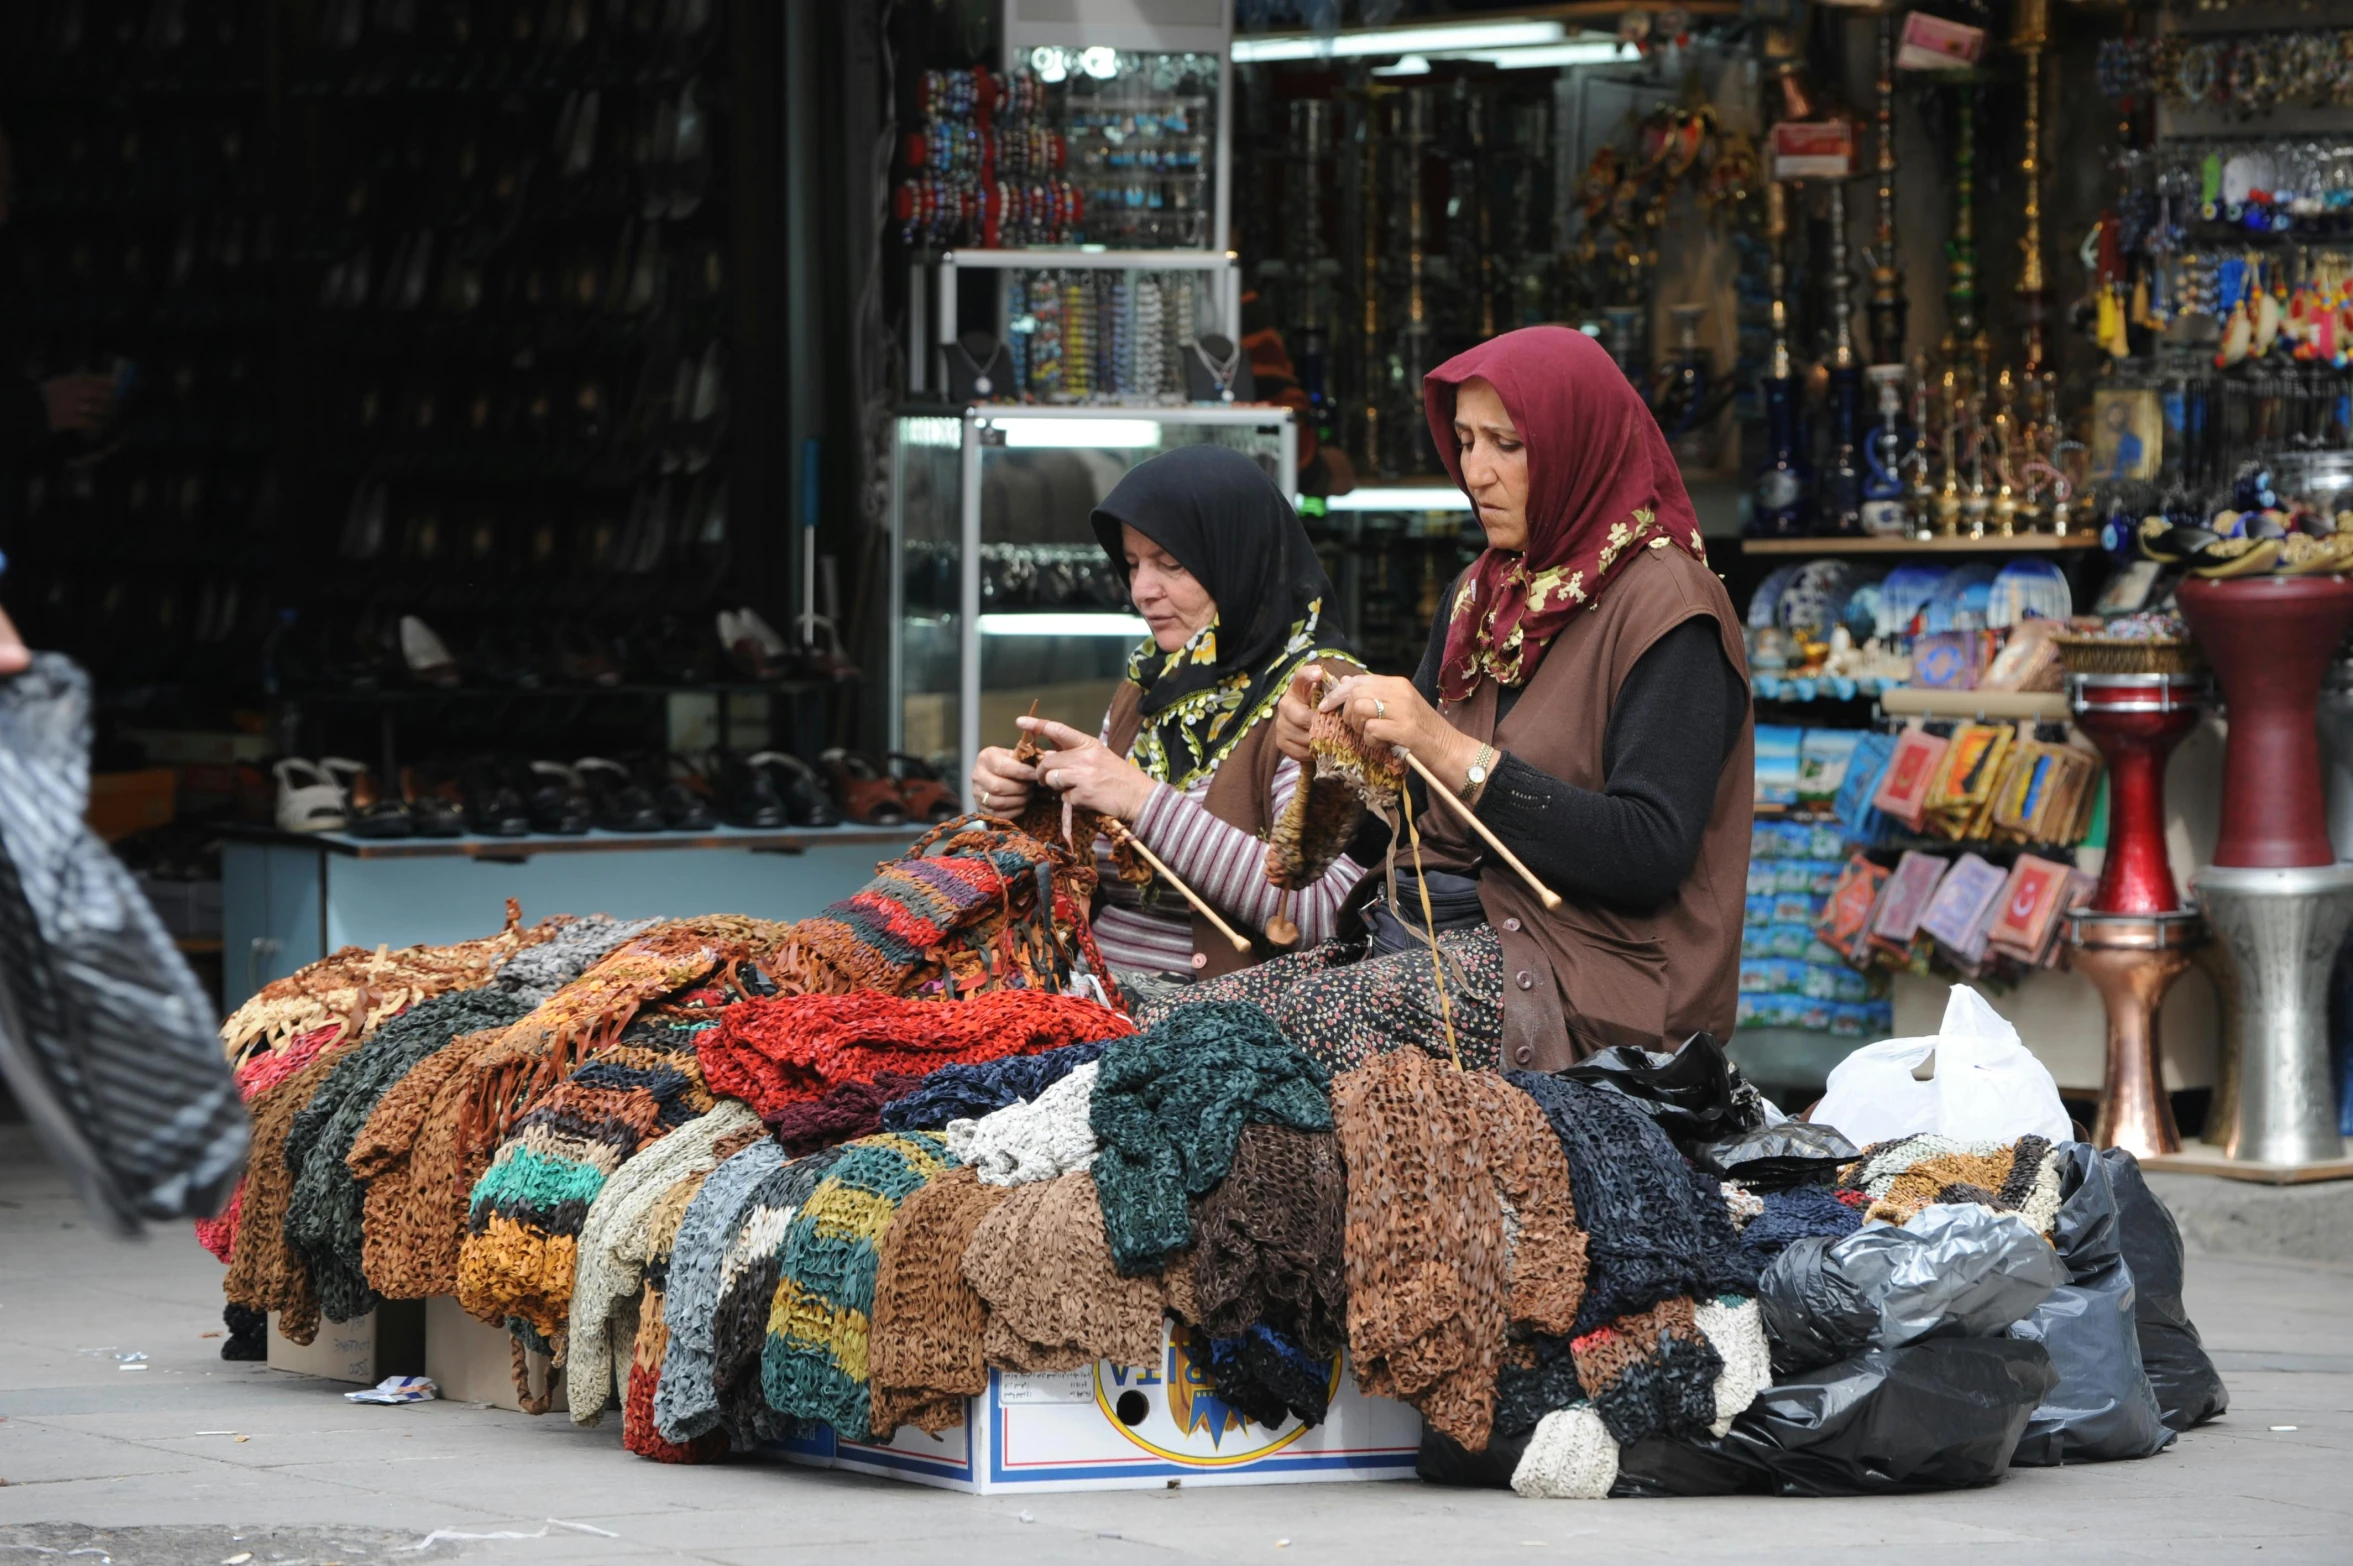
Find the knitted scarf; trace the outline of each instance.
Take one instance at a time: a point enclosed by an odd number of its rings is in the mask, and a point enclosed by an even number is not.
[[[525,1114],[472,1189],[459,1262],[458,1299],[468,1313],[491,1323],[518,1316],[549,1339],[566,1330],[577,1264],[577,1238],[609,1178],[648,1141],[665,1134],[665,1110],[674,1122],[707,1111],[714,1101],[697,1080],[693,1055],[619,1044],[598,1053]]]
[[[660,1366],[652,1412],[658,1434],[667,1442],[685,1444],[717,1428],[715,1388],[715,1321],[728,1247],[745,1223],[761,1182],[784,1165],[785,1156],[773,1138],[760,1138],[728,1158],[703,1182],[681,1220],[668,1262],[664,1313],[668,1339]]]
[[[352,1175],[365,1186],[362,1210],[362,1263],[367,1285],[386,1298],[410,1299],[457,1293],[459,1253],[472,1183],[459,1148],[457,1115],[467,1084],[461,1073],[502,1044],[506,1029],[461,1036],[410,1070],[383,1098],[364,1125],[345,1162]]]
[[[1004,988],[1061,993],[1084,971],[1111,992],[1110,972],[1095,945],[1087,913],[1097,883],[1093,863],[981,815],[944,823],[919,839],[902,859],[881,865],[866,887],[793,927],[789,939],[766,967],[789,994],[964,995]]]
[[[626,1449],[662,1462],[697,1463],[715,1461],[726,1456],[729,1444],[726,1435],[715,1430],[688,1442],[672,1442],[660,1434],[656,1414],[660,1378],[666,1364],[671,1337],[668,1304],[677,1237],[689,1208],[716,1170],[698,1164],[670,1187],[654,1204],[647,1223],[648,1249],[623,1402],[623,1444]],[[765,1131],[753,1124],[721,1137],[711,1152],[720,1168],[746,1148],[769,1143]]]
[[[871,1395],[870,1430],[884,1440],[908,1423],[934,1434],[963,1423],[966,1398],[984,1393],[988,1382],[982,1347],[987,1314],[982,1298],[964,1276],[962,1262],[976,1230],[1008,1195],[1005,1186],[981,1184],[974,1168],[954,1169],[906,1197],[878,1243],[869,1355]]]
[[[1388,746],[1363,741],[1342,714],[1318,712],[1310,723],[1311,775],[1296,790],[1269,832],[1265,874],[1275,886],[1298,890],[1319,881],[1347,848],[1366,807],[1392,822],[1405,768]]]
[[[1029,1103],[1016,1103],[976,1119],[953,1120],[944,1132],[950,1149],[961,1163],[974,1168],[981,1183],[998,1186],[1026,1184],[1051,1179],[1092,1164],[1099,1149],[1089,1119],[1098,1064],[1087,1064],[1076,1069]]]
[[[345,1163],[360,1132],[387,1093],[420,1062],[448,1046],[458,1036],[510,1025],[529,1008],[520,998],[490,990],[454,991],[425,1001],[387,1022],[376,1034],[336,1063],[310,1103],[296,1115],[287,1140],[288,1164],[293,1176],[285,1236],[308,1268],[328,1320],[348,1321],[374,1308],[381,1298],[366,1282],[363,1257],[363,1190]]]
[[[842,1438],[865,1442],[872,1432],[868,1369],[876,1271],[875,1247],[901,1201],[955,1166],[942,1137],[930,1132],[886,1133],[852,1143],[787,1224],[761,1368],[761,1385],[771,1407],[790,1417],[824,1422]]]
[[[790,996],[754,1001],[732,1008],[697,1042],[706,1078],[714,1090],[746,1101],[772,1122],[791,1107],[821,1102],[830,1090],[851,1084],[870,1084],[891,1073],[921,1077],[934,1069],[1056,1049],[1074,1042],[1110,1039],[1134,1031],[1125,1017],[1086,998],[1010,989],[987,993],[959,1002],[913,1001],[880,994]]]
[[[542,941],[519,949],[506,959],[490,982],[493,988],[520,998],[534,1008],[574,981],[619,946],[660,924],[658,918],[623,922],[604,914],[594,914],[563,921]]]
[[[1842,1200],[1827,1187],[1802,1184],[1785,1190],[1765,1192],[1762,1197],[1763,1211],[1741,1231],[1741,1249],[1744,1263],[1761,1273],[1797,1239],[1819,1236],[1837,1240],[1861,1226],[1862,1214],[1857,1205]]]
[[[1113,1043],[1102,1055],[1091,1106],[1091,1126],[1104,1147],[1093,1169],[1112,1257],[1125,1276],[1154,1271],[1193,1240],[1187,1197],[1202,1196],[1226,1175],[1243,1126],[1251,1122],[1282,1124],[1306,1131],[1331,1130],[1330,1079],[1326,1070],[1292,1045],[1259,1008],[1238,1002],[1207,1002],[1180,1008],[1146,1032]]]
[[[1295,1415],[1304,1426],[1321,1425],[1328,1412],[1334,1366],[1330,1358],[1315,1356],[1291,1336],[1263,1323],[1254,1323],[1234,1337],[1212,1337],[1196,1332],[1188,1340],[1190,1349],[1205,1359],[1210,1383],[1215,1393],[1249,1420],[1273,1430]]]
[[[795,1161],[762,1179],[722,1262],[719,1305],[713,1316],[713,1383],[707,1407],[692,1385],[680,1391],[684,1405],[671,1436],[707,1417],[747,1443],[780,1437],[808,1423],[783,1416],[767,1404],[762,1387],[762,1367],[786,1230],[802,1203],[846,1153],[846,1148],[837,1146]]]
[[[286,1241],[286,1220],[293,1181],[285,1158],[287,1136],[296,1115],[307,1105],[338,1061],[357,1046],[340,1038],[323,1049],[308,1065],[271,1088],[253,1103],[253,1132],[241,1212],[223,1288],[228,1302],[255,1310],[280,1312],[279,1330],[290,1342],[306,1345],[313,1340],[320,1322],[319,1302],[303,1260]]]
[[[1242,1130],[1228,1176],[1198,1202],[1196,1221],[1198,1236],[1193,1268],[1199,1325],[1215,1337],[1238,1341],[1255,1325],[1264,1324],[1313,1358],[1328,1362],[1346,1343],[1345,1223],[1346,1178],[1336,1137],[1270,1124],[1250,1124]],[[1251,1354],[1274,1351],[1274,1345],[1262,1342]]]
[[[883,1111],[888,1104],[920,1087],[924,1079],[920,1074],[882,1071],[872,1081],[852,1081],[834,1084],[819,1099],[779,1105],[769,1118],[770,1129],[787,1152],[798,1156],[883,1130]]]
[[[939,1129],[958,1119],[979,1119],[995,1110],[1034,1099],[1079,1066],[1098,1059],[1107,1041],[1074,1043],[1032,1055],[1013,1056],[976,1064],[942,1066],[923,1078],[920,1088],[883,1106],[882,1125],[893,1130]]]
[[[340,1037],[345,1028],[341,1022],[333,1022],[292,1038],[278,1051],[255,1054],[238,1065],[233,1073],[241,1098],[250,1111],[260,1096],[309,1065],[326,1046]],[[241,1176],[222,1211],[213,1217],[193,1221],[198,1242],[225,1264],[229,1261],[242,1214],[245,1180]]]
[[[452,990],[480,988],[514,952],[555,935],[563,921],[551,921],[527,930],[521,927],[519,904],[509,898],[505,928],[492,937],[446,946],[415,946],[393,950],[345,947],[265,986],[230,1015],[219,1031],[230,1060],[240,1063],[261,1052],[276,1050],[290,1039],[329,1024],[340,1025],[346,1033],[365,1037],[389,1018],[426,999]]]
[[[673,1132],[624,1163],[595,1196],[581,1226],[577,1247],[578,1265],[570,1293],[569,1335],[565,1355],[565,1386],[573,1424],[594,1426],[614,1394],[614,1308],[639,1293],[645,1269],[655,1253],[655,1218],[662,1199],[681,1179],[708,1174],[721,1160],[723,1143],[730,1152],[743,1145],[739,1134],[759,1129],[757,1118],[742,1104],[725,1102]]]
[[[1114,1267],[1094,1171],[1077,1171],[1047,1182],[1011,1187],[1004,1201],[979,1222],[962,1257],[963,1275],[989,1309],[982,1344],[988,1365],[1028,1372],[1075,1370],[1101,1359],[1123,1366],[1153,1366],[1160,1362],[1163,1316],[1176,1298],[1169,1282],[1159,1277],[1124,1275]]]

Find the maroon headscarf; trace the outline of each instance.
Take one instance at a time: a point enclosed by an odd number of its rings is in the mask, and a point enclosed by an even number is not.
[[[1581,331],[1538,326],[1504,334],[1450,359],[1424,378],[1425,405],[1434,441],[1454,481],[1464,483],[1453,427],[1457,387],[1479,377],[1495,386],[1527,450],[1529,543],[1523,553],[1487,548],[1465,573],[1450,610],[1438,689],[1446,701],[1467,700],[1483,677],[1518,687],[1534,674],[1552,638],[1578,609],[1594,607],[1611,574],[1639,544],[1658,536],[1706,561],[1700,529],[1672,454],[1646,405],[1605,350]]]

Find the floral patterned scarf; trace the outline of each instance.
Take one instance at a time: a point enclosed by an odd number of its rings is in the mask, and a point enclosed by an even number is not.
[[[1184,792],[1209,775],[1277,704],[1299,664],[1323,656],[1351,656],[1342,642],[1323,631],[1320,620],[1334,592],[1291,503],[1252,459],[1230,448],[1199,444],[1160,454],[1126,474],[1093,513],[1093,527],[1123,579],[1126,575],[1120,524],[1131,525],[1170,554],[1205,586],[1217,608],[1216,617],[1175,651],[1164,653],[1148,638],[1131,654],[1126,677],[1141,689],[1141,724],[1128,756],[1150,776]]]
[[[1525,444],[1529,462],[1528,543],[1524,551],[1485,550],[1461,576],[1449,612],[1438,690],[1446,702],[1467,701],[1483,678],[1516,688],[1532,677],[1552,639],[1578,609],[1594,608],[1616,569],[1640,547],[1681,547],[1705,562],[1704,544],[1675,461],[1646,406],[1606,351],[1580,331],[1541,326],[1507,333],[1448,361],[1424,379],[1425,408],[1436,445],[1457,485],[1464,482],[1452,426],[1456,388],[1475,377],[1494,385]]]

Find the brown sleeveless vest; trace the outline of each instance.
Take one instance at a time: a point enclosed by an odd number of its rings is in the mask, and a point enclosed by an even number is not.
[[[1214,771],[1203,804],[1215,818],[1265,840],[1272,828],[1274,778],[1283,758],[1273,738],[1273,720],[1271,712],[1241,738]],[[1253,931],[1241,930],[1259,944],[1250,954],[1239,953],[1196,912],[1191,913],[1196,975],[1211,979],[1253,965],[1273,953]],[[1115,692],[1107,714],[1106,744],[1117,754],[1125,756],[1141,728],[1141,687],[1124,680]],[[1363,671],[1347,659],[1325,656],[1314,660],[1338,678]]]
[[[1722,768],[1698,856],[1673,900],[1654,913],[1637,915],[1569,898],[1551,914],[1515,873],[1490,859],[1479,873],[1480,899],[1503,947],[1505,1066],[1552,1072],[1611,1045],[1673,1049],[1694,1030],[1729,1038],[1736,1016],[1739,951],[1753,810],[1754,740],[1751,716]],[[1497,685],[1484,680],[1469,701],[1440,707],[1452,725],[1573,786],[1599,792],[1604,786],[1603,749],[1610,713],[1623,678],[1662,635],[1694,616],[1714,618],[1726,657],[1746,681],[1747,667],[1738,618],[1723,585],[1704,564],[1663,538],[1630,559],[1591,611],[1577,615],[1558,633],[1506,719],[1496,723]],[[1467,867],[1484,848],[1452,811],[1433,801],[1420,818],[1427,865]]]

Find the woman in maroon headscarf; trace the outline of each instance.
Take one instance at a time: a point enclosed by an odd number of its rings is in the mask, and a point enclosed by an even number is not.
[[[1365,938],[1336,941],[1195,990],[1183,999],[1252,999],[1335,1070],[1407,1043],[1447,1052],[1420,901],[1427,890],[1464,1064],[1552,1071],[1611,1044],[1673,1049],[1694,1030],[1729,1035],[1734,1021],[1753,790],[1753,731],[1738,614],[1712,572],[1674,459],[1644,404],[1606,353],[1578,331],[1535,327],[1505,335],[1452,359],[1424,380],[1425,406],[1439,451],[1473,504],[1488,546],[1456,582],[1413,679],[1358,675],[1324,697],[1365,740],[1409,748],[1563,900],[1553,912],[1417,783],[1412,801],[1422,839],[1420,887],[1409,851],[1397,851],[1394,897],[1376,875],[1363,884]],[[1302,670],[1277,713],[1277,745],[1304,758],[1315,670]],[[1372,821],[1349,852],[1368,865],[1386,852],[1387,829]]]

